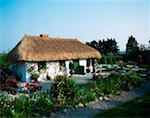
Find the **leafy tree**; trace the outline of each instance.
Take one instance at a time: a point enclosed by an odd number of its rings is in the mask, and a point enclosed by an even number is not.
[[[137,52],[139,48],[138,45],[138,44],[135,38],[131,35],[128,40],[127,44],[126,45],[126,53],[129,54],[135,52]]]
[[[146,45],[140,45],[139,52],[139,64],[150,64],[150,48],[145,46]]]
[[[137,42],[135,38],[136,37],[134,37],[131,35],[128,40],[127,44],[126,45],[126,53],[129,61],[130,60],[136,62],[137,62],[139,51],[138,43]]]
[[[99,40],[98,42],[94,40],[91,42],[87,42],[86,44],[94,48],[100,52],[100,53],[105,54],[110,53],[117,54],[119,49],[118,50],[117,41],[116,43],[115,39],[109,38],[111,39],[107,38],[107,40],[102,39],[104,40]]]
[[[107,53],[106,55],[102,55],[102,57],[99,61],[99,63],[106,64],[112,64],[116,63],[117,59],[117,56],[112,53]]]
[[[97,50],[99,50],[99,46],[97,41],[93,40],[92,42],[86,42],[86,44],[96,49]]]
[[[7,54],[5,53],[0,53],[0,69],[4,71],[8,71],[10,63],[8,62],[6,58]]]
[[[106,42],[103,38],[102,42],[100,39],[99,44],[99,51],[104,54],[110,53],[117,54],[119,49],[118,50],[117,41],[116,43],[115,39],[110,38],[110,39],[107,38]]]

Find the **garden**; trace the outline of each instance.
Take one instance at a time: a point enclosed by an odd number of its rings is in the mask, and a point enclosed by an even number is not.
[[[9,94],[5,92],[0,93],[0,117],[36,117],[45,116],[49,117],[53,111],[54,112],[55,112],[63,110],[64,108],[77,107],[83,107],[87,105],[91,102],[103,99],[104,97],[109,96],[119,95],[121,91],[127,91],[131,90],[131,89],[139,86],[144,83],[145,79],[141,78],[137,73],[133,72],[129,72],[124,75],[122,75],[118,73],[112,73],[108,78],[104,79],[98,79],[91,83],[81,84],[76,84],[73,78],[72,77],[62,76],[57,76],[54,80],[54,84],[52,88],[46,91],[42,91],[27,93],[19,93],[15,95]]]
[[[44,116],[48,117],[51,116],[51,113],[56,113],[59,111],[61,111],[66,108],[72,108],[84,107],[91,103],[92,102],[99,101],[110,96],[120,95],[122,91],[129,91],[136,87],[140,86],[141,85],[148,80],[149,80],[149,75],[147,76],[143,76],[144,74],[142,76],[136,72],[131,70],[131,69],[122,74],[120,71],[112,72],[108,77],[104,78],[96,78],[90,82],[82,84],[78,84],[76,83],[74,77],[60,76],[55,77],[53,86],[49,89],[44,91],[41,91],[41,86],[36,85],[36,83],[28,84],[28,83],[24,86],[34,91],[27,91],[21,92],[16,90],[17,86],[17,81],[14,76],[8,76],[8,71],[9,63],[5,60],[6,54],[1,54],[0,57],[0,69],[1,67],[0,76],[1,74],[0,82],[1,86],[0,87],[0,117],[40,117]],[[33,74],[33,79],[38,77],[36,76],[38,75]],[[38,92],[37,89],[32,89],[34,88],[38,88]]]

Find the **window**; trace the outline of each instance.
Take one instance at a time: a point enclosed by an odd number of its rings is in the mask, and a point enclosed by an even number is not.
[[[96,59],[92,59],[92,66],[94,66],[95,60]]]
[[[46,62],[38,62],[38,71],[42,69],[46,69]]]
[[[90,65],[90,59],[87,59],[87,67],[91,66]]]
[[[60,70],[63,71],[64,71],[64,70],[66,66],[65,61],[59,61],[60,66]]]
[[[60,66],[65,67],[65,61],[59,61],[60,65]]]

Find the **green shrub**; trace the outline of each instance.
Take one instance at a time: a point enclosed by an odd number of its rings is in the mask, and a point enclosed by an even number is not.
[[[0,96],[0,117],[12,117],[13,116],[12,112],[13,108],[12,100],[14,99],[10,98],[4,94],[1,93]]]
[[[66,106],[67,105],[71,105],[73,102],[75,98],[77,92],[76,85],[73,79],[69,77],[65,76],[57,76],[56,78],[55,76],[54,83],[55,81],[54,86],[51,91],[51,93],[52,97],[54,98],[56,103],[60,105]]]
[[[95,84],[91,83],[88,83],[84,84],[78,85],[77,97],[75,102],[77,103],[75,104],[83,103],[81,104],[85,104],[91,101],[94,101],[96,98],[96,91],[95,93],[94,88]]]
[[[0,117],[27,117],[31,116],[29,117],[34,117],[34,113],[39,113],[49,110],[50,112],[53,108],[53,104],[51,100],[47,95],[41,93],[39,94],[33,94],[29,95],[25,94],[19,94],[16,96],[12,96],[8,94],[0,94]]]
[[[105,81],[104,85],[105,85],[103,92],[106,94],[116,94],[121,91],[122,82],[121,77],[121,75],[117,73],[112,73],[108,78],[103,81]]]
[[[0,69],[4,71],[8,71],[9,70],[10,62],[8,62],[6,58],[7,56],[7,54],[5,53],[1,53],[0,56]]]
[[[32,79],[35,79],[39,78],[39,74],[37,73],[32,73],[31,76]]]
[[[124,88],[126,88],[126,90],[127,90],[131,89],[140,85],[144,82],[144,79],[137,75],[137,73],[133,72],[128,72],[126,75],[122,76],[123,83],[122,81]]]

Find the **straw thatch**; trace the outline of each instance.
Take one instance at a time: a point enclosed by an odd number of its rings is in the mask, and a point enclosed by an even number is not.
[[[48,38],[48,36],[47,35],[33,36],[29,36],[25,35],[21,41],[17,44],[15,48],[11,50],[7,57],[10,61],[47,61],[62,60],[79,59],[96,58],[100,58],[100,56],[101,56],[99,52],[91,47],[87,46],[87,45],[80,42],[76,39],[72,39],[56,38]]]

